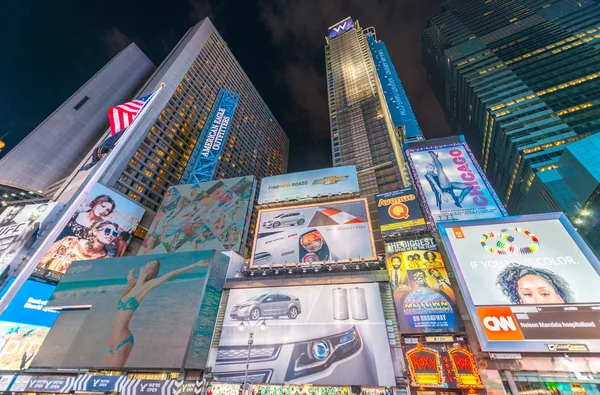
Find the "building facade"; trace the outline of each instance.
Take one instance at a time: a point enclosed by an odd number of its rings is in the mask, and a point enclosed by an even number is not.
[[[6,186],[7,191],[16,188],[25,192],[46,193],[51,185],[69,176],[101,136],[108,126],[107,112],[110,107],[130,100],[135,93],[155,69],[154,65],[135,44],[131,44],[119,53],[16,146],[9,151],[0,161],[0,185]],[[4,200],[10,201],[10,191]]]
[[[574,219],[586,202],[576,198],[577,194],[561,174],[560,166],[569,164],[561,159],[568,145],[578,141],[587,146],[586,139],[598,130],[600,111],[597,106],[600,95],[598,79],[600,75],[600,4],[590,0],[567,1],[515,1],[455,0],[444,3],[442,13],[431,18],[422,37],[424,63],[429,75],[431,85],[446,114],[447,119],[454,133],[464,135],[510,214],[524,214],[561,210]]]

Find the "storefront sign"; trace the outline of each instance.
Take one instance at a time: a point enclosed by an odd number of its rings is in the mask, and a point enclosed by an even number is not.
[[[122,386],[121,395],[171,395],[176,381],[172,380],[144,380],[132,379],[134,380],[129,380]]]
[[[523,356],[519,353],[489,353],[491,359],[496,360],[521,360]]]
[[[547,344],[548,350],[554,352],[563,352],[567,351],[572,352],[585,352],[589,351],[587,345],[583,344]]]
[[[198,395],[202,390],[202,382],[197,380],[195,381],[175,381],[172,390],[172,395]]]
[[[67,393],[72,390],[75,379],[75,377],[34,376],[18,376],[9,390],[15,392],[34,392],[57,393]]]
[[[454,340],[453,336],[428,336],[425,338],[427,343],[433,343],[437,342],[440,343],[453,342]]]
[[[73,390],[78,391],[110,392],[121,392],[122,388],[128,380],[126,376],[103,376],[83,375],[79,375],[75,381],[73,388]]]
[[[2,375],[4,376],[0,376],[0,391],[6,391],[12,382],[15,377],[14,375]]]
[[[463,348],[451,348],[447,353],[449,357],[453,375],[458,388],[483,388],[483,387],[476,364],[475,359],[472,353]],[[443,358],[445,361],[445,354]]]
[[[443,387],[444,381],[441,373],[440,358],[439,353],[435,350],[424,347],[421,343],[418,343],[416,348],[406,352],[407,360],[411,375],[411,385],[418,387],[426,386]]]

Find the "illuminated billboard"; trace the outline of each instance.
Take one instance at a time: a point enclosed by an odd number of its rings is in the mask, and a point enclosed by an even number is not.
[[[0,215],[0,274],[13,262],[15,270],[27,253],[29,249],[37,239],[37,235],[44,230],[52,218],[61,206],[57,203],[44,203],[21,206],[9,206]]]
[[[239,94],[235,92],[221,88],[217,97],[202,131],[198,142],[185,169],[179,184],[189,184],[203,182],[212,180],[223,146],[226,144],[228,131],[233,121],[232,120],[239,98]]]
[[[375,283],[359,284],[344,284],[267,288],[235,289],[230,291],[213,372],[215,381],[242,383],[245,373],[248,344],[248,328],[239,331],[240,322],[247,319],[254,327],[261,320],[266,320],[264,331],[256,327],[247,378],[255,383],[275,383],[394,386],[395,382],[386,326],[381,301],[379,286]]]
[[[253,176],[228,179],[211,181],[195,184],[172,186],[167,192],[149,229],[149,231],[137,255],[213,249],[220,250],[232,250],[238,252],[243,249],[247,233],[247,225],[251,212],[251,203],[254,197],[255,183]]]
[[[61,233],[43,256],[32,276],[60,279],[61,275],[66,272],[72,262],[77,261],[118,257],[123,255],[145,211],[142,207],[116,192],[100,184],[95,184],[88,193],[85,199],[69,221]]]
[[[572,351],[600,351],[600,263],[562,212],[500,219],[437,224],[455,270],[483,351],[516,351],[535,352]]]
[[[433,223],[502,217],[508,214],[488,181],[469,148],[465,142],[457,142],[438,146],[429,146],[417,148],[409,148],[406,153],[419,193],[422,198],[428,219]]]
[[[390,243],[385,243],[386,255],[386,265],[388,272],[400,331],[404,333],[447,333],[465,330],[457,305],[457,301],[448,274],[434,238],[430,237],[419,237],[421,238],[406,239]]]
[[[409,187],[401,190],[383,193],[374,195],[375,197],[382,236],[387,236],[399,233],[404,230],[421,230],[426,229],[425,219],[424,218],[413,188]]]
[[[277,201],[294,200],[312,197],[352,193],[358,193],[359,189],[356,165],[337,167],[280,175],[271,177],[266,177],[262,179],[258,201],[259,204],[272,203]]]
[[[276,264],[280,265],[288,263],[300,263],[309,264],[319,262],[347,261],[351,259],[376,259],[375,250],[368,213],[366,199],[356,199],[317,205],[296,206],[292,208],[260,210],[258,218],[258,227],[255,237],[252,265],[257,266]]]
[[[179,369],[184,368],[204,368],[215,324],[227,268],[228,257],[212,250],[168,254],[123,257],[106,260],[80,261],[74,262],[62,279],[47,304],[47,308],[61,311],[59,316],[31,365],[37,367],[71,367],[104,369],[141,368]]]
[[[44,310],[48,299],[54,290],[54,286],[37,282],[32,280],[27,280],[20,289],[0,317],[0,370],[19,370],[27,368],[38,351],[50,329],[59,313]],[[11,279],[0,294],[0,299],[15,280]]]
[[[351,17],[347,17],[347,18],[339,22],[332,26],[328,29],[328,34],[329,38],[333,38],[351,29],[355,29],[355,26]]]

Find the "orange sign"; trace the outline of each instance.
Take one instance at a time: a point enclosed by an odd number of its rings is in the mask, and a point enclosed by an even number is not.
[[[483,308],[477,307],[478,314],[485,331],[487,339],[493,341],[518,340],[525,340],[516,320],[509,307],[501,307]]]
[[[459,227],[453,227],[452,230],[454,234],[456,239],[464,239],[465,237],[463,232],[461,228]]]

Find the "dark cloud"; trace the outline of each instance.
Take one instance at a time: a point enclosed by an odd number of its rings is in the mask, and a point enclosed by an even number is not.
[[[193,22],[196,23],[201,20],[207,17],[214,19],[214,14],[213,9],[208,0],[188,0],[188,3],[191,9],[190,16]]]
[[[103,39],[107,47],[109,57],[111,57],[115,55],[123,49],[133,42],[130,38],[125,35],[121,30],[114,26],[110,30],[105,32],[103,36]]]

